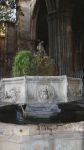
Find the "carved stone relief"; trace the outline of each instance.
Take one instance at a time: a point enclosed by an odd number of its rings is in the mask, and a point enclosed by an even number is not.
[[[2,92],[1,96],[2,96],[0,100],[2,102],[11,103],[15,104],[13,103],[24,103],[25,101],[25,82],[24,77],[20,77],[22,78],[11,78],[7,79],[9,78],[5,79],[2,79],[1,82],[2,83],[1,86],[1,94]]]
[[[78,78],[68,78],[68,100],[72,101],[81,99],[82,98],[83,90],[83,84],[82,79]]]
[[[46,104],[44,103],[51,104],[55,104],[63,102],[68,102],[68,100],[72,101],[77,100],[82,96],[83,83],[81,79],[68,78],[68,80],[66,76],[44,76],[46,77],[40,76],[36,76],[38,77],[32,76],[23,76],[25,77],[10,78],[2,79],[0,83],[0,101],[7,102],[15,103],[19,103],[36,104],[36,105],[41,104]]]
[[[44,85],[40,85],[37,89],[37,95],[38,101],[42,103],[43,102],[49,102],[47,103],[52,102],[53,98],[54,100],[55,95],[55,91],[54,87],[48,84],[46,85],[45,83]]]
[[[4,95],[5,93],[4,100],[5,101],[9,101],[10,103],[10,101],[14,103],[18,102],[17,101],[20,97],[19,92],[20,94],[20,89],[15,88],[11,88],[10,90],[5,91]]]

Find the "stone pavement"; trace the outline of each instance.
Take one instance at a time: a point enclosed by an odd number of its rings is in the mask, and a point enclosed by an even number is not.
[[[79,123],[61,124],[46,124],[30,125],[32,124],[22,126],[22,125],[7,124],[1,123],[0,124],[0,150],[37,150],[74,150],[84,150],[84,122],[79,122]]]

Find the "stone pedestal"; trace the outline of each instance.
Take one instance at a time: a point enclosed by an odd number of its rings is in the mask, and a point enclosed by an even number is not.
[[[58,124],[49,124],[29,125],[21,126],[9,124],[6,124],[0,123],[0,150],[36,150],[84,150],[84,122],[79,122],[81,123],[62,124],[56,125]]]

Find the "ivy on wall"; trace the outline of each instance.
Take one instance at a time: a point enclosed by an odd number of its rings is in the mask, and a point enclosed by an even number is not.
[[[0,21],[3,22],[1,21],[6,22],[15,22],[16,20],[16,1],[14,0],[0,0]]]

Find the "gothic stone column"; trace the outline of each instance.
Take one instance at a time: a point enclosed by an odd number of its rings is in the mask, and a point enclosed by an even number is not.
[[[49,41],[49,52],[50,56],[55,58],[57,64],[59,69],[59,74],[69,74],[71,70],[72,64],[71,65],[72,61],[72,34],[70,20],[71,22],[71,12],[70,10],[64,11],[63,11],[59,9],[52,11],[49,13],[48,14],[48,19]]]

